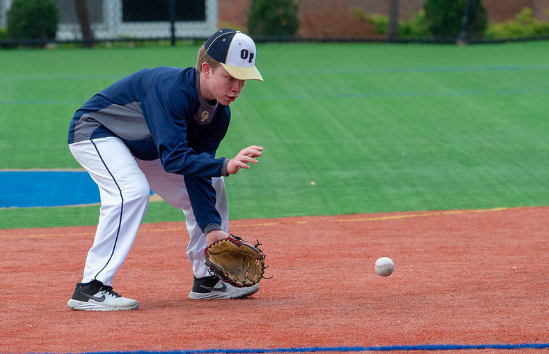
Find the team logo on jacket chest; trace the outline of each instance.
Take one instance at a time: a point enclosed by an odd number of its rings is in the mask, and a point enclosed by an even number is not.
[[[206,110],[205,110],[200,109],[195,112],[194,118],[196,122],[200,125],[206,125],[211,123],[213,116],[213,112]]]
[[[209,112],[207,111],[203,111],[201,115],[201,122],[206,122],[204,121],[208,120],[209,116]]]

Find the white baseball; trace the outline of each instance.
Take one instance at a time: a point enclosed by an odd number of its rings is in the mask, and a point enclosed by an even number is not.
[[[394,270],[394,263],[390,258],[386,257],[380,257],[375,263],[375,270],[378,275],[383,276],[388,276],[392,274]]]

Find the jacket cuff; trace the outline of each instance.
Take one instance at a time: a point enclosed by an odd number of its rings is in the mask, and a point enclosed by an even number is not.
[[[230,160],[231,159],[225,159],[222,165],[221,170],[221,176],[226,177],[230,176],[227,173],[227,167]]]
[[[203,232],[205,235],[209,233],[210,231],[217,230],[222,230],[222,229],[221,225],[215,223],[211,223],[207,225],[203,231]]]

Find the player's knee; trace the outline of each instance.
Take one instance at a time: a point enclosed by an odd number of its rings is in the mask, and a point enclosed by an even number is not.
[[[150,189],[148,183],[135,183],[130,186],[123,191],[123,197],[126,202],[132,201],[141,202],[148,202],[150,195]]]
[[[172,206],[177,209],[185,209],[190,207],[190,202],[188,196],[189,195],[179,194],[181,195],[170,196],[164,199],[167,202]]]

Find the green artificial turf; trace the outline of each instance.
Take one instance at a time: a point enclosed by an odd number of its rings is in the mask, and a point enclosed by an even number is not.
[[[262,145],[265,149],[259,165],[226,179],[232,219],[423,210],[436,210],[549,205],[548,163],[549,151],[549,42],[538,42],[467,46],[407,44],[294,44],[259,44],[257,64],[266,82],[248,82],[241,97],[231,105],[233,117],[229,131],[219,150],[219,156],[231,157],[250,144]],[[180,67],[194,65],[197,46],[184,46],[172,48],[129,48],[86,50],[81,49],[0,51],[0,169],[59,168],[78,168],[66,145],[67,126],[74,111],[92,95],[116,80],[141,68],[165,65]],[[97,206],[81,207],[0,210],[0,228],[75,225],[94,225],[98,220]],[[151,203],[145,222],[181,220],[181,213],[162,203]]]

